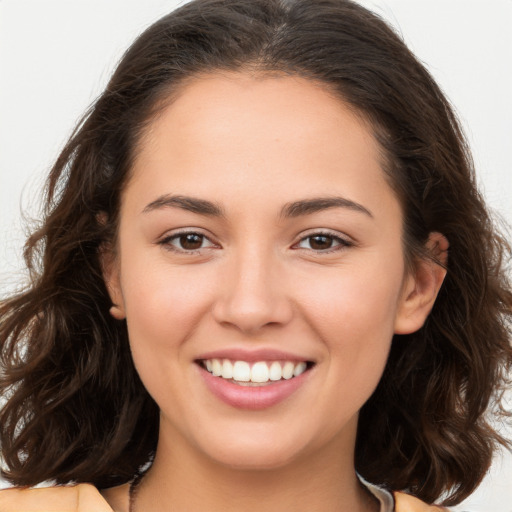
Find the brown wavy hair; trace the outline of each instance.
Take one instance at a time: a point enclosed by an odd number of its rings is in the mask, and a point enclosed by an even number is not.
[[[423,248],[430,232],[442,232],[450,242],[447,277],[432,312],[423,328],[414,334],[395,336],[383,380],[361,411],[356,450],[356,469],[366,479],[394,490],[406,489],[429,503],[442,497],[447,505],[459,502],[475,489],[489,467],[495,445],[508,443],[489,424],[488,410],[500,411],[501,398],[512,366],[511,332],[512,292],[506,268],[511,249],[494,225],[477,189],[470,154],[453,110],[430,75],[382,19],[350,0],[194,0],[158,21],[139,37],[124,56],[107,87],[76,128],[54,166],[48,178],[44,220],[26,242],[25,257],[32,279],[24,290],[2,302],[0,312],[1,388],[6,401],[0,413],[0,436],[4,465],[2,476],[20,487],[46,480],[92,482],[100,488],[128,482],[155,453],[158,434],[159,409],[140,382],[131,358],[125,323],[109,316],[110,302],[98,260],[101,249],[115,240],[120,200],[143,131],[186,81],[202,72],[224,70],[290,74],[321,82],[369,122],[386,158],[385,171],[404,211],[404,250],[409,262],[428,256]]]

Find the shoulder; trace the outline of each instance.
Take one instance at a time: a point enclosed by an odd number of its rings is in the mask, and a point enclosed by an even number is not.
[[[358,476],[361,482],[379,501],[381,506],[381,510],[389,512],[448,512],[448,509],[439,506],[429,505],[414,496],[401,492],[396,491],[391,493],[391,492],[383,487],[370,483],[359,475]]]
[[[398,492],[393,493],[395,500],[395,512],[440,512],[447,511],[447,509],[443,507],[432,505],[428,505],[417,498],[413,496],[404,493]]]
[[[93,510],[96,512],[114,512],[100,493],[92,484],[79,484],[72,486],[58,486],[45,488],[27,489],[14,488],[10,489],[5,489],[0,491],[0,512],[89,512]]]
[[[96,512],[115,512],[100,493],[92,484],[81,484],[73,486],[61,486],[32,489],[5,489],[0,491],[0,512],[18,512],[22,510],[26,512],[88,512],[92,509]],[[430,506],[410,495],[404,493],[394,492],[396,507],[396,512],[441,512],[447,509],[436,506]],[[118,499],[109,501],[116,501],[126,494],[124,486],[107,491]]]

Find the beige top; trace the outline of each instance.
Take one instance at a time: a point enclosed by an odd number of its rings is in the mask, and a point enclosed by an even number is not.
[[[0,491],[0,512],[115,512],[96,488],[90,484],[80,484],[73,486],[62,486],[32,489],[7,489]],[[369,489],[379,500],[381,504],[381,512],[441,512],[447,510],[441,507],[427,505],[415,497],[402,493],[397,492],[392,494],[378,487],[365,483]],[[395,509],[393,509],[393,495],[395,503]]]

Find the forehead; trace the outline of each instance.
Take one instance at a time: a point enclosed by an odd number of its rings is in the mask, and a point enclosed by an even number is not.
[[[142,142],[150,145],[155,142],[155,136],[161,137],[164,131],[176,140],[178,135],[188,139],[197,135],[211,135],[208,139],[215,143],[217,137],[228,135],[233,140],[251,135],[277,139],[293,139],[302,144],[318,130],[331,131],[334,135],[341,129],[347,133],[357,127],[358,135],[364,135],[369,146],[376,145],[371,125],[361,113],[342,99],[339,93],[327,84],[298,76],[279,73],[218,71],[194,77],[179,85],[169,99],[162,102],[163,107],[143,135]],[[242,131],[233,131],[237,122]],[[180,135],[174,129],[179,126]]]
[[[380,147],[374,137],[370,125],[348,105],[325,86],[302,77],[282,75],[273,76],[226,72],[200,76],[186,84],[167,106],[160,111],[143,135],[134,163],[131,185],[139,184],[147,189],[147,202],[158,193],[175,191],[161,189],[178,188],[179,193],[202,196],[216,194],[221,201],[223,189],[228,199],[234,190],[250,192],[256,202],[258,194],[269,199],[273,197],[285,201],[292,199],[294,194],[304,196],[305,188],[322,195],[329,194],[336,185],[344,189],[338,192],[354,197],[380,193],[378,187],[388,187],[382,168]]]

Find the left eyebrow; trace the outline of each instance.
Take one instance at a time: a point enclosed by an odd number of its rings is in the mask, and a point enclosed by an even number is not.
[[[217,204],[206,200],[188,196],[167,194],[159,197],[150,203],[143,209],[142,213],[148,213],[152,211],[164,208],[178,208],[202,215],[216,217],[225,217],[224,213],[221,207]]]
[[[373,214],[365,207],[358,203],[343,197],[318,197],[309,199],[301,200],[289,203],[284,206],[281,211],[281,217],[296,217],[306,215],[333,208],[345,208],[362,213],[372,218],[373,218]]]

